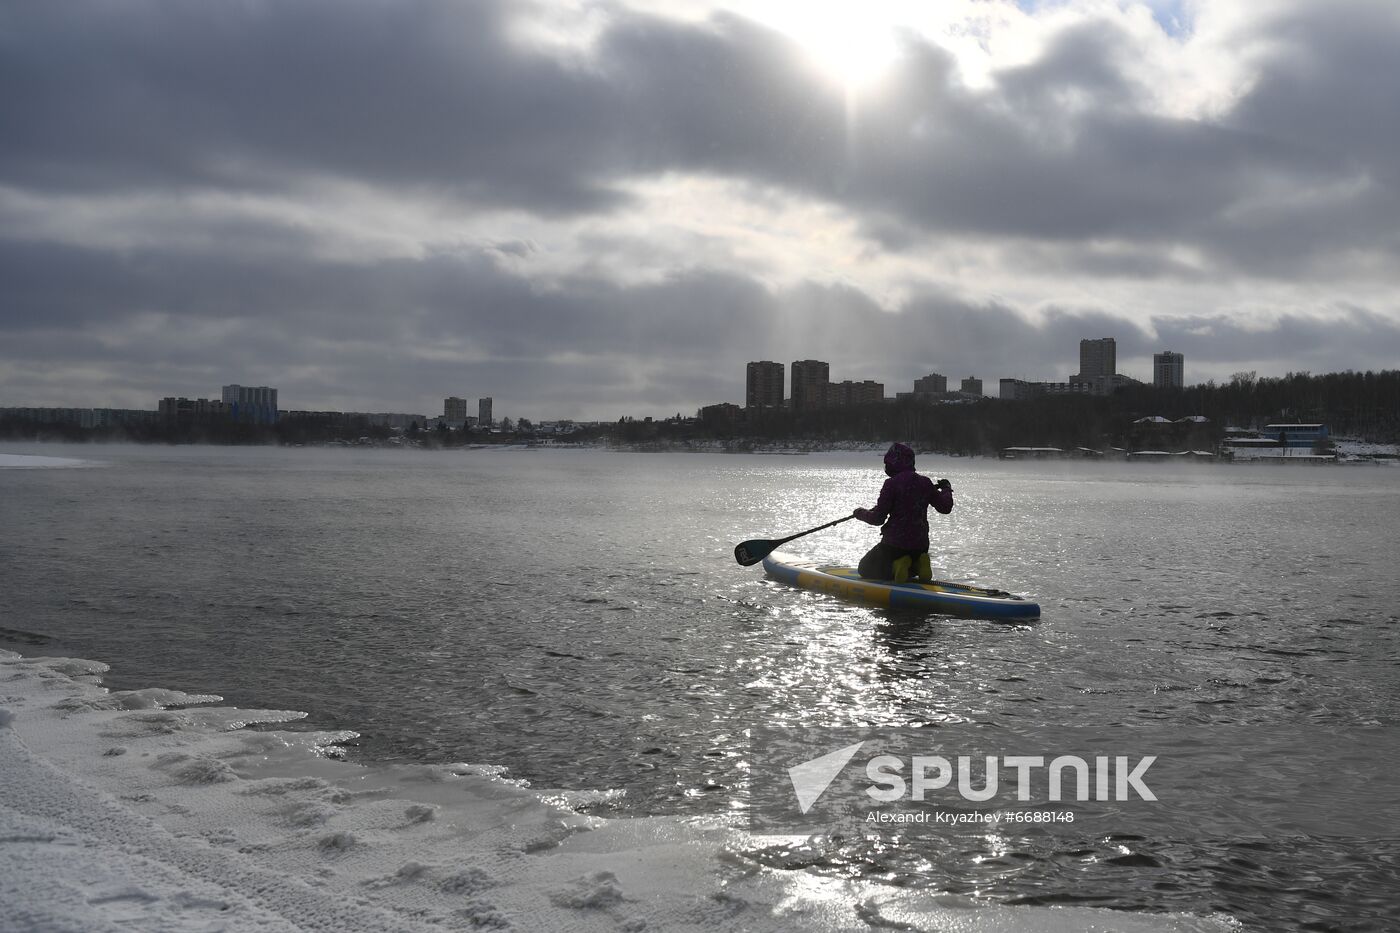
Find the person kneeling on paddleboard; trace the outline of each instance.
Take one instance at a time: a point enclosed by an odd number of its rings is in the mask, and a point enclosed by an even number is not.
[[[931,579],[927,509],[931,505],[941,514],[949,514],[953,508],[952,487],[948,480],[940,479],[936,483],[915,471],[915,453],[903,443],[893,443],[883,458],[887,476],[874,509],[856,508],[853,516],[871,525],[882,526],[881,539],[859,562],[858,573],[863,578],[904,582],[912,576],[922,580]]]

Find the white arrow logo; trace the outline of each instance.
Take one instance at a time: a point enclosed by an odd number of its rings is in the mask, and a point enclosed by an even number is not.
[[[798,800],[801,813],[806,814],[845,766],[864,745],[863,741],[788,768],[788,773]]]

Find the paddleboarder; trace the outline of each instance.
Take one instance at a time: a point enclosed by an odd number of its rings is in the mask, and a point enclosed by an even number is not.
[[[923,580],[931,579],[927,509],[931,504],[940,514],[949,514],[953,508],[952,487],[947,479],[933,480],[916,472],[914,451],[905,444],[895,442],[884,455],[884,466],[887,476],[874,509],[856,508],[852,516],[871,525],[881,526],[881,540],[861,559],[858,569],[860,576],[869,579],[905,582],[912,577]]]

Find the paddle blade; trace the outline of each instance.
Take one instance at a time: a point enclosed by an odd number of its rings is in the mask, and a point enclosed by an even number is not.
[[[749,540],[736,545],[734,552],[735,560],[742,566],[750,566],[761,561],[782,542],[769,540]]]

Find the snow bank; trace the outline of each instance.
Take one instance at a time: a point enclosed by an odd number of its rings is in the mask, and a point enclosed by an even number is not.
[[[1338,454],[1343,457],[1400,457],[1400,445],[1372,443],[1349,439],[1335,439],[1335,447]]]
[[[389,931],[442,930],[603,931],[827,930],[1054,931],[1232,931],[1234,923],[1182,915],[1149,915],[1076,908],[1006,907],[759,866],[743,856],[751,837],[724,821],[673,818],[603,819],[568,810],[565,796],[535,793],[468,766],[356,766],[327,753],[353,733],[293,732],[264,728],[302,717],[293,711],[252,711],[216,706],[220,697],[156,689],[110,692],[98,684],[106,665],[80,659],[28,658],[0,650],[0,913],[7,931]]]

